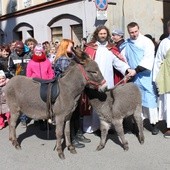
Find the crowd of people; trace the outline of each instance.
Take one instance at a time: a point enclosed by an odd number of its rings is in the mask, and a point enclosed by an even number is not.
[[[159,132],[159,121],[166,120],[167,129],[163,136],[167,138],[170,137],[170,107],[168,103],[170,99],[170,79],[169,81],[170,69],[169,65],[170,59],[170,20],[167,25],[169,36],[165,37],[159,44],[159,46],[155,45],[152,38],[148,35],[142,35],[139,26],[136,22],[132,22],[127,25],[127,30],[130,38],[124,39],[124,32],[119,29],[114,29],[111,33],[107,27],[103,25],[98,26],[91,37],[91,41],[88,43],[86,37],[82,39],[81,47],[92,59],[96,61],[108,85],[108,90],[113,88],[118,83],[128,74],[131,78],[129,81],[133,82],[140,88],[142,99],[142,109],[141,118],[149,120],[152,127],[151,131],[153,135],[157,135]],[[54,44],[47,41],[41,43],[37,42],[35,38],[28,38],[25,42],[19,41],[14,41],[9,44],[0,46],[0,106],[1,110],[0,115],[0,130],[4,128],[10,121],[10,110],[6,103],[4,91],[5,86],[12,77],[17,75],[21,75],[33,78],[52,79],[56,77],[60,78],[68,67],[74,55],[72,49],[74,46],[74,42],[69,39],[57,40]],[[99,129],[100,124],[98,116],[94,109],[86,115],[81,108],[81,101],[83,97],[87,97],[83,93],[77,107],[73,114],[71,121],[71,137],[73,145],[78,148],[83,148],[85,143],[91,142],[82,134],[85,132],[92,133]],[[23,112],[20,117],[20,121],[23,127],[27,126],[28,117]],[[41,125],[44,125],[44,120],[34,120]]]

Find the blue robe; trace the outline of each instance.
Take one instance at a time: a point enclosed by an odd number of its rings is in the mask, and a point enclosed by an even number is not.
[[[153,108],[157,107],[157,103],[156,90],[155,86],[152,81],[152,71],[148,69],[147,70],[140,72],[134,76],[133,80],[132,80],[139,88],[141,92],[142,96],[142,106],[144,106],[148,108]],[[140,65],[142,59],[143,59],[145,51],[137,46],[129,39],[122,45],[122,48],[125,48],[125,56],[128,63],[131,68],[134,69],[139,65]],[[146,67],[142,65],[142,67]]]

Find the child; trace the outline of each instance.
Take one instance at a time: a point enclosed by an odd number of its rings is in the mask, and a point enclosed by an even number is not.
[[[9,109],[6,103],[5,95],[4,94],[3,89],[8,81],[10,79],[6,79],[6,78],[5,74],[3,70],[0,70],[0,130],[4,128],[5,126],[5,121],[9,122],[10,116],[10,115]]]
[[[38,44],[34,49],[33,53],[32,58],[29,62],[26,69],[26,76],[28,77],[37,78],[46,79],[46,80],[54,78],[54,72],[52,68],[52,64],[50,62],[47,58],[44,50],[42,46],[40,45],[42,44]]]
[[[32,58],[27,65],[26,71],[26,75],[27,77],[38,78],[44,79],[48,80],[54,78],[54,70],[52,69],[52,65],[48,59],[47,58],[44,50],[40,43],[37,45],[36,45],[33,51],[33,53]],[[40,120],[39,122],[41,131],[42,130],[46,130],[46,123]],[[35,121],[35,125],[37,122],[38,121]]]
[[[54,59],[56,55],[56,50],[54,46],[51,46],[50,48],[50,52],[49,52],[48,57],[49,61],[53,64],[52,65],[54,64]]]

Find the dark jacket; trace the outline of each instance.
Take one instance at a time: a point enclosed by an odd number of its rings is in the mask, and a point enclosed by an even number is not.
[[[15,51],[11,53],[10,56],[13,61],[13,65],[14,63],[13,67],[15,68],[13,74],[16,75],[26,75],[26,68],[27,64],[31,58],[29,57],[31,57],[29,53],[30,52],[24,52],[19,56]]]
[[[0,70],[3,70],[6,76],[6,78],[12,78],[13,77],[13,73],[15,69],[15,67],[12,59],[9,57],[6,58],[0,57]]]

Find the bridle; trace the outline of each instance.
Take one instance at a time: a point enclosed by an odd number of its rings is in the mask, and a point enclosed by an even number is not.
[[[90,80],[84,68],[81,64],[78,64],[78,68],[79,68],[84,78],[86,79],[88,85],[89,84],[90,84],[94,86],[98,89],[98,87],[104,84],[105,82],[106,84],[106,80],[104,80],[100,83]]]

